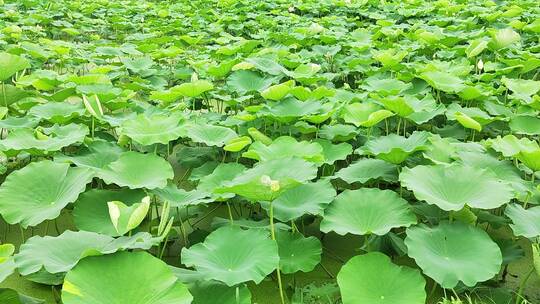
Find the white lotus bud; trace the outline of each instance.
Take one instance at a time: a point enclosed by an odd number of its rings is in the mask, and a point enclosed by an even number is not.
[[[294,6],[290,6],[288,9],[289,13],[293,13],[295,11],[295,7]]]
[[[263,185],[267,186],[271,186],[272,180],[268,175],[265,175],[261,176],[260,180]]]
[[[198,75],[197,73],[193,73],[191,76],[191,82],[195,82],[195,81],[199,80]]]
[[[480,59],[477,64],[477,68],[480,70],[483,70],[484,66],[484,64],[482,60],[483,59]]]

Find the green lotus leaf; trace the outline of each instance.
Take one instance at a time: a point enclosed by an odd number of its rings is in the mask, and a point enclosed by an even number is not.
[[[511,118],[509,126],[513,133],[528,135],[540,135],[540,118],[530,115],[519,115]]]
[[[426,275],[432,278],[444,288],[450,289],[455,287],[460,281],[467,286],[472,287],[478,283],[491,279],[499,272],[502,264],[502,255],[499,247],[484,230],[459,222],[450,223],[442,222],[436,227],[430,227],[423,225],[407,228],[405,243],[408,249],[408,255],[413,258]]]
[[[15,246],[12,244],[6,243],[0,245],[0,283],[4,281],[8,277],[15,272],[16,266],[14,261],[13,254],[15,251]],[[1,300],[1,294],[0,297]]]
[[[247,146],[251,144],[252,142],[251,138],[248,136],[241,136],[228,141],[224,147],[222,148],[226,151],[233,152],[238,152],[242,150]]]
[[[514,192],[512,188],[508,183],[500,181],[493,173],[485,169],[455,163],[450,165],[417,166],[413,168],[404,168],[399,177],[402,185],[412,191],[417,199],[426,201],[429,204],[433,204],[446,211],[458,211],[467,206],[480,209],[491,209],[499,207],[509,202],[514,196]]]
[[[88,168],[95,170],[104,168],[116,160],[126,151],[114,143],[103,140],[95,140],[88,144],[75,155],[67,155],[57,154],[55,157],[55,161],[72,163],[79,167]]]
[[[82,104],[78,103],[77,104],[73,104],[66,102],[47,102],[47,103],[34,106],[29,110],[27,114],[37,117],[41,119],[47,120],[53,123],[65,124],[67,122],[72,120],[77,117],[83,116],[85,112],[85,109]]]
[[[139,74],[144,77],[147,76],[146,73],[155,63],[154,62],[151,58],[147,57],[140,57],[138,58],[121,58],[121,60],[125,67],[134,73]]]
[[[506,157],[514,157],[520,154],[522,151],[527,152],[532,152],[536,151],[539,147],[538,143],[525,137],[519,138],[513,135],[507,135],[503,137],[498,136],[497,138],[491,139],[489,141],[491,148],[498,152],[502,153]]]
[[[517,98],[522,100],[529,101],[531,100],[531,96],[539,92],[540,90],[540,81],[536,81],[527,79],[514,79],[503,77],[501,81],[508,89],[512,91],[513,95]]]
[[[242,154],[243,157],[254,159],[261,161],[266,161],[278,159],[286,157],[297,157],[305,159],[307,161],[313,162],[321,165],[324,161],[323,148],[317,143],[312,143],[305,141],[298,142],[295,138],[288,136],[281,136],[273,141],[270,145],[266,145],[260,142],[254,142],[250,147],[248,151]]]
[[[318,114],[322,111],[323,107],[322,103],[318,101],[307,101],[301,102],[294,98],[287,97],[280,101],[275,103],[270,102],[266,103],[264,107],[258,112],[261,114],[266,116],[270,116],[276,118],[286,121],[292,120],[296,117],[301,117],[309,115]]]
[[[305,237],[299,233],[293,233],[281,230],[276,235],[276,239],[278,246],[280,270],[285,274],[295,273],[299,271],[306,272],[312,271],[321,261],[322,247],[320,240],[313,236]]]
[[[189,267],[193,267],[200,273],[207,278],[217,280],[223,282],[229,286],[233,286],[244,282],[253,281],[257,284],[261,282],[266,276],[275,270],[279,262],[278,248],[276,243],[270,239],[267,230],[255,229],[244,230],[237,226],[229,226],[218,228],[207,237],[203,243],[199,243],[194,245],[189,248],[183,248],[181,255],[182,263]]]
[[[197,191],[208,193],[208,194],[212,194],[214,190],[221,187],[228,182],[232,180],[243,173],[246,169],[243,165],[236,163],[221,163],[214,169],[212,173],[201,178],[197,187]],[[216,200],[222,200],[233,197],[235,195],[231,193],[221,193],[223,194],[210,195]]]
[[[252,300],[251,293],[247,286],[243,285],[237,286],[236,288],[228,286],[222,283],[214,281],[198,281],[189,286],[189,290],[193,296],[193,300],[192,304],[213,304],[217,303],[224,304],[251,304]]]
[[[253,92],[260,91],[264,90],[270,86],[272,82],[272,78],[266,78],[262,76],[257,72],[246,70],[240,70],[233,73],[228,77],[227,81],[227,85],[235,91],[240,94],[244,94],[248,92]]]
[[[458,77],[446,72],[436,71],[429,71],[421,74],[420,77],[430,84],[433,88],[449,93],[457,93],[464,89],[465,87],[463,80]]]
[[[325,125],[320,128],[319,132],[319,136],[328,140],[342,142],[347,141],[353,138],[358,134],[358,130],[355,126],[342,124],[337,124],[335,125]]]
[[[277,101],[283,99],[286,95],[290,94],[289,93],[293,86],[294,88],[295,82],[293,81],[288,81],[283,83],[271,86],[261,91],[261,96],[266,99],[271,100]]]
[[[10,116],[2,120],[0,120],[0,128],[5,128],[11,130],[23,128],[33,128],[37,126],[39,122],[39,119],[32,117],[29,116],[19,117]]]
[[[377,105],[373,103],[354,103],[346,106],[343,113],[343,118],[347,123],[351,123],[358,127],[362,126],[365,127],[371,127],[377,124],[385,119],[394,115],[393,113],[387,110],[383,110]]]
[[[475,57],[481,53],[486,49],[488,45],[488,41],[481,39],[477,39],[470,42],[469,45],[465,51],[467,58],[470,58]]]
[[[526,181],[522,179],[520,170],[515,167],[513,163],[507,160],[500,160],[494,156],[486,153],[466,151],[461,151],[457,153],[461,161],[464,165],[486,169],[492,172],[501,180],[508,183],[513,187],[515,191],[525,196],[527,195],[529,188]]]
[[[317,174],[317,169],[315,165],[302,159],[289,157],[291,158],[277,159],[259,163],[254,167],[245,171],[231,181],[226,183],[221,187],[214,190],[215,193],[234,193],[254,201],[271,201],[279,196],[280,194],[289,189],[297,186],[315,178]]]
[[[149,234],[144,232],[136,234],[130,237],[126,237],[115,239],[109,236],[99,234],[92,232],[81,231],[75,232],[69,230],[56,237],[46,236],[35,236],[27,240],[27,242],[21,246],[19,253],[15,255],[15,262],[19,273],[24,276],[31,275],[43,270],[51,274],[63,273],[68,271],[74,267],[80,260],[88,256],[110,254],[120,250],[139,249],[148,249],[157,243],[157,240],[152,241]]]
[[[380,97],[377,95],[372,94],[371,96],[376,100],[383,106],[387,109],[401,117],[406,117],[415,112],[415,110],[409,102],[410,97],[406,96],[405,97],[399,96],[390,96]]]
[[[351,145],[347,143],[334,144],[328,140],[321,139],[317,139],[313,142],[319,144],[323,148],[324,163],[332,165],[339,160],[345,160],[348,155],[352,154],[353,150]]]
[[[55,125],[48,128],[39,128],[34,130],[25,128],[17,129],[11,132],[8,137],[0,141],[0,150],[5,151],[26,151],[35,154],[40,154],[46,152],[58,151],[65,147],[69,146],[76,143],[81,143],[89,132],[88,128],[85,125],[73,124],[63,126]]]
[[[209,146],[216,146],[221,147],[231,140],[238,137],[235,131],[229,128],[220,126],[216,126],[207,124],[191,124],[184,127],[187,129],[187,137],[188,137],[195,142],[199,143],[203,143]]]
[[[140,190],[134,190],[122,189],[118,191],[108,190],[92,189],[92,190],[82,193],[74,204],[73,215],[75,224],[78,229],[113,236],[117,236],[122,235],[117,232],[111,221],[107,204],[107,202],[114,201],[120,201],[129,206],[135,203],[141,202],[145,195],[144,191]]]
[[[214,85],[210,82],[205,80],[198,80],[188,83],[184,83],[178,86],[171,88],[171,91],[182,94],[183,96],[190,97],[197,97],[206,92],[214,89]]]
[[[184,127],[181,123],[182,117],[175,115],[165,115],[159,114],[148,116],[144,114],[140,114],[134,119],[125,121],[121,127],[121,133],[125,135],[142,145],[150,145],[158,143],[163,144],[167,144],[171,141],[177,139],[185,133]]]
[[[414,131],[408,138],[394,134],[379,137],[368,141],[363,147],[358,150],[364,154],[373,155],[378,158],[394,164],[399,164],[406,160],[413,153],[418,151],[425,150],[427,147],[428,140],[431,135],[431,133],[420,131]]]
[[[516,236],[523,236],[532,239],[536,237],[540,236],[540,206],[533,207],[528,209],[524,209],[524,208],[517,204],[509,204],[505,210],[505,214],[514,222],[510,226]]]
[[[97,176],[103,180],[108,184],[115,184],[122,187],[129,187],[130,189],[143,188],[149,189],[162,188],[167,185],[167,180],[172,179],[174,175],[172,167],[167,161],[160,157],[152,154],[143,154],[129,151],[122,154],[116,161],[112,162],[104,168],[97,170]]]
[[[16,290],[4,288],[0,288],[0,302],[4,304],[43,304],[46,302],[43,300],[31,297],[18,293]]]
[[[30,63],[24,58],[16,55],[8,54],[10,53],[0,52],[0,82],[4,82],[10,78],[18,72],[28,68],[30,68]]]
[[[121,252],[110,255],[85,258],[73,269],[67,273],[62,289],[62,301],[66,304],[123,304],[127,303],[140,304],[187,304],[192,303],[193,298],[184,284],[178,281],[167,264],[145,252]]]
[[[424,304],[426,301],[425,280],[418,270],[409,267],[396,265],[391,262],[390,258],[383,254],[378,252],[373,252],[366,254],[353,257],[343,266],[337,276],[337,280],[341,293],[343,304]]]
[[[540,148],[539,146],[536,150],[532,151],[522,151],[518,154],[517,159],[519,160],[526,166],[534,172],[540,171]]]
[[[407,227],[416,223],[416,217],[409,207],[407,201],[403,199],[395,192],[388,190],[382,190],[374,188],[363,188],[356,190],[347,190],[338,195],[325,211],[320,227],[321,231],[325,232],[334,231],[342,236],[348,233],[360,235],[372,234],[381,235],[387,234],[392,228],[403,227]]]
[[[336,192],[331,183],[326,180],[321,180],[314,183],[303,184],[288,190],[279,195],[273,202],[273,210],[275,218],[283,222],[287,222],[299,218],[305,214],[318,215],[322,214],[324,209],[330,204],[336,195]],[[262,207],[269,212],[270,208],[270,204],[267,202],[261,202]]]
[[[70,203],[76,200],[80,193],[84,191],[87,183],[91,182],[92,176],[91,170],[80,168],[72,168],[67,164],[61,164],[46,160],[31,163],[25,167],[10,174],[6,179],[0,188],[0,213],[5,220],[11,224],[19,224],[25,228],[29,226],[35,226],[46,220],[58,217],[62,209]]]
[[[334,176],[334,178],[339,178],[350,184],[352,184],[356,182],[365,183],[372,179],[376,179],[380,178],[387,181],[397,181],[398,166],[379,159],[363,158],[337,172]]]
[[[173,184],[169,184],[165,187],[160,189],[154,189],[150,191],[155,194],[163,200],[168,201],[173,208],[181,208],[192,205],[196,205],[209,202],[213,200],[207,196],[211,195],[204,191],[200,191],[196,190],[188,191],[179,188]]]
[[[25,98],[29,96],[29,92],[19,88],[12,85],[9,85],[3,84],[1,88],[2,92],[0,95],[0,105],[4,106],[8,106],[18,102],[25,99]]]
[[[102,103],[106,103],[118,97],[122,94],[122,90],[110,84],[89,84],[87,85],[77,85],[76,89],[78,93],[88,96],[92,96],[96,95]]]
[[[384,96],[393,95],[397,95],[411,87],[411,84],[403,82],[397,79],[384,77],[372,76],[365,79],[365,84],[361,86],[364,89],[371,92],[376,92],[380,95]]]

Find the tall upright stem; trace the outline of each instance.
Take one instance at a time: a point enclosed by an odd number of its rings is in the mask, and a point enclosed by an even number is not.
[[[285,300],[282,283],[280,269],[279,263],[276,270],[277,274],[278,286],[280,295],[281,303],[282,304],[286,304]],[[273,203],[273,199],[270,203],[270,209],[269,214],[270,212],[270,218],[271,236],[272,240],[276,241],[275,230],[274,224]]]

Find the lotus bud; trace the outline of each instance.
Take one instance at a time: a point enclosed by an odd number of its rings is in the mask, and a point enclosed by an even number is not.
[[[191,76],[191,82],[195,82],[199,80],[198,75],[197,73],[193,73]]]
[[[118,145],[124,147],[128,145],[129,141],[129,137],[125,135],[121,134],[123,135],[120,135],[117,141]]]
[[[483,70],[484,66],[484,64],[482,60],[483,59],[480,59],[477,64],[478,71],[479,70]]]
[[[273,192],[276,192],[280,190],[280,184],[278,180],[272,180],[270,184],[270,187]]]
[[[267,186],[271,186],[272,180],[268,175],[265,175],[261,176],[260,180],[263,185]]]
[[[290,6],[288,9],[289,13],[293,13],[295,11],[295,7],[294,6]]]

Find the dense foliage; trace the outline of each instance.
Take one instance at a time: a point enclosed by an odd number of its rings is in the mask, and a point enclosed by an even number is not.
[[[535,178],[540,177],[540,6],[536,0],[436,0],[381,1],[377,0],[200,0],[164,1],[0,0],[0,214],[4,222],[0,229],[0,303],[129,304],[195,303],[199,304],[294,303],[391,304],[454,303],[540,303],[540,187]]]

